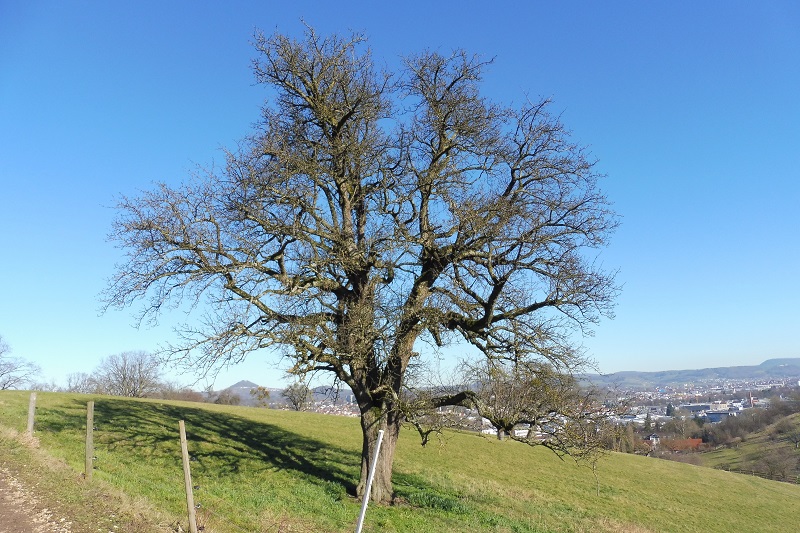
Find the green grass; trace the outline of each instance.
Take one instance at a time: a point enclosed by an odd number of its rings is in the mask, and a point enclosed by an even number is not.
[[[360,431],[357,419],[284,411],[163,401],[140,401],[69,394],[39,393],[35,434],[41,444],[38,452],[67,465],[76,481],[83,470],[86,401],[95,400],[96,484],[125,494],[128,499],[157,512],[162,526],[186,521],[177,421],[186,420],[196,502],[201,504],[198,515],[210,532],[298,531],[353,532],[360,505],[352,496],[358,478],[360,461]],[[402,504],[369,507],[364,531],[376,532],[583,532],[784,531],[792,529],[800,510],[800,487],[722,471],[632,455],[610,454],[599,462],[597,481],[589,468],[556,458],[550,451],[454,431],[423,449],[413,432],[404,432],[397,448],[393,481]],[[0,425],[18,431],[25,429],[28,393],[3,391],[0,395]]]

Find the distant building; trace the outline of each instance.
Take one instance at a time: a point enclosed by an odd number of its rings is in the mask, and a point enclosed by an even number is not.
[[[739,411],[725,410],[719,410],[715,411],[706,411],[705,415],[709,423],[715,423],[720,422],[726,419],[730,416],[736,416]]]
[[[679,409],[688,411],[692,413],[697,413],[710,410],[712,406],[709,404],[685,404],[679,406]]]
[[[649,444],[651,448],[651,449],[655,449],[659,444],[660,443],[660,439],[658,435],[656,434],[650,434],[643,438],[643,440]]]

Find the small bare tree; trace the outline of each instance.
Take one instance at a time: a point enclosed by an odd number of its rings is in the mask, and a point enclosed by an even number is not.
[[[289,403],[294,410],[299,411],[307,410],[312,399],[312,392],[307,385],[303,381],[298,381],[291,384],[282,391],[282,395]]]
[[[103,359],[91,379],[97,384],[96,391],[101,393],[119,396],[136,397],[145,397],[158,391],[160,387],[159,377],[160,371],[160,363],[152,354],[140,351],[135,351],[111,355]]]
[[[455,403],[474,409],[495,428],[499,439],[509,438],[533,446],[547,447],[561,457],[568,455],[576,459],[593,459],[601,453],[609,432],[613,429],[612,418],[613,412],[601,404],[600,399],[593,391],[582,389],[571,374],[555,369],[551,364],[535,361],[512,362],[500,360],[487,362],[474,366],[466,366],[466,383],[456,398],[441,394],[435,404],[446,398],[446,405]]]
[[[71,392],[87,394],[97,392],[100,388],[95,378],[87,373],[79,372],[74,373],[67,374],[67,382],[64,390],[67,392]]]
[[[35,364],[20,358],[10,356],[11,348],[0,336],[0,390],[15,389],[23,386],[29,383],[39,374],[40,368]]]

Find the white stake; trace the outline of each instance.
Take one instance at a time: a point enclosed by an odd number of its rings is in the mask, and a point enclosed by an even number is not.
[[[370,497],[371,487],[377,464],[377,461],[382,441],[384,430],[379,430],[375,451],[372,461],[365,489],[360,513],[357,524],[356,533],[361,533],[363,523],[368,503]]]

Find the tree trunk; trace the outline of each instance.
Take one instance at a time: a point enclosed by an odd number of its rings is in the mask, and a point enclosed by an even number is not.
[[[391,479],[393,459],[401,422],[391,409],[387,410],[377,406],[361,411],[361,423],[363,436],[362,451],[361,474],[357,490],[358,497],[363,499],[369,473],[377,442],[379,429],[385,430],[371,487],[370,501],[385,503],[391,503],[393,496],[393,491]]]

